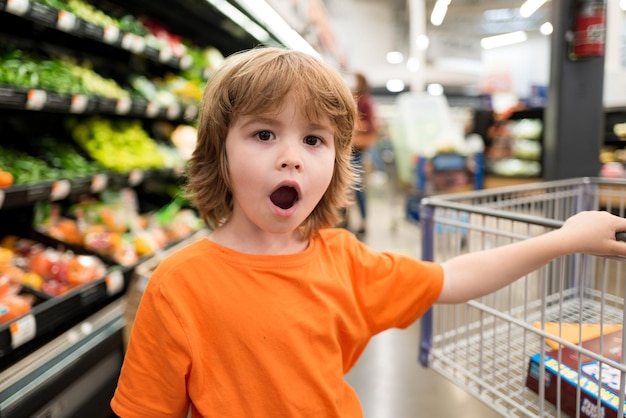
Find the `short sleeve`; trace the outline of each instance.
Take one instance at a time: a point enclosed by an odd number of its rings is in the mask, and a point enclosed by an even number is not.
[[[400,254],[373,251],[363,246],[357,253],[357,257],[354,261],[357,292],[366,316],[369,320],[374,334],[390,328],[406,328],[418,319],[435,303],[443,287],[443,270],[441,264],[422,261]]]

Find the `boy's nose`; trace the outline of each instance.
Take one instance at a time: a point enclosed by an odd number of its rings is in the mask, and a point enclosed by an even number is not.
[[[282,151],[278,161],[281,169],[292,169],[301,170],[303,164],[302,160],[298,151],[298,147],[293,144],[286,144],[282,147]]]

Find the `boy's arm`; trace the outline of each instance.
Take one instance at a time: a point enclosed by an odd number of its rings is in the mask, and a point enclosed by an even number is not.
[[[626,256],[626,242],[616,240],[615,234],[626,230],[626,219],[612,215],[607,212],[592,211],[579,213],[568,219],[560,229],[533,238],[492,249],[457,256],[443,263],[444,275],[444,285],[437,303],[455,303],[464,302],[493,292],[536,270],[558,257],[575,253],[583,253],[606,256]]]

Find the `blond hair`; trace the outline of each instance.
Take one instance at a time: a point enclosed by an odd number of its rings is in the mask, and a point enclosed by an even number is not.
[[[350,164],[351,142],[357,112],[355,102],[349,89],[339,73],[320,59],[301,52],[272,47],[260,47],[231,55],[213,74],[206,87],[199,119],[197,144],[188,165],[186,192],[208,226],[214,229],[223,224],[232,215],[233,201],[225,143],[229,127],[240,116],[265,113],[278,108],[289,94],[295,94],[296,102],[301,104],[304,115],[314,121],[328,119],[334,130],[335,154],[333,177],[327,190],[313,211],[300,226],[304,236],[309,237],[315,230],[334,226],[340,220],[338,210],[349,203],[356,176]]]

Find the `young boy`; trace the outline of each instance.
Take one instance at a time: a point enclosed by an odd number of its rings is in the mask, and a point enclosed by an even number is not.
[[[183,417],[190,407],[193,417],[362,417],[358,399],[344,379],[372,336],[391,327],[407,327],[435,303],[458,303],[492,292],[560,256],[576,252],[626,256],[626,243],[615,240],[616,231],[626,231],[626,220],[603,212],[583,212],[569,219],[562,228],[535,238],[486,251],[460,256],[440,265],[371,250],[346,230],[331,227],[338,221],[337,210],[346,204],[355,177],[349,163],[356,110],[353,96],[339,74],[321,61],[301,53],[274,48],[260,48],[230,56],[212,77],[205,91],[196,147],[189,166],[188,191],[213,234],[164,259],[152,276],[139,307],[112,407],[120,417]]]

